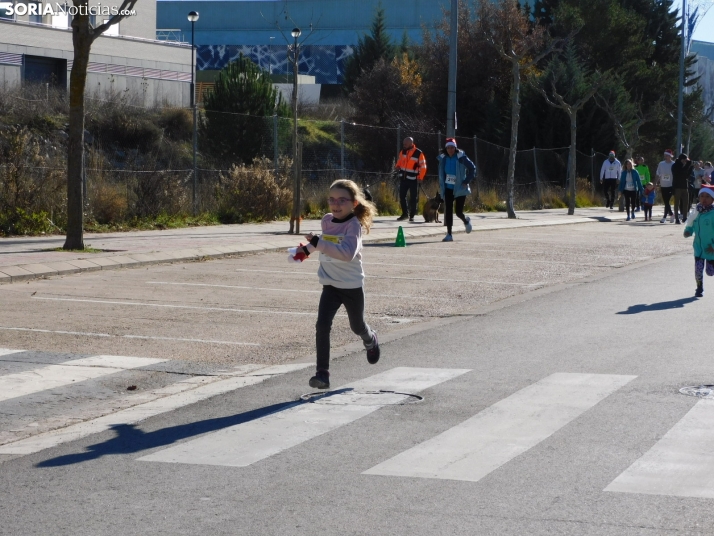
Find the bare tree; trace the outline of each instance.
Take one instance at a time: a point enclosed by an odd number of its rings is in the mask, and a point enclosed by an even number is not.
[[[85,92],[90,51],[93,42],[109,28],[127,17],[126,12],[133,9],[138,0],[123,0],[118,9],[118,14],[113,16],[106,22],[95,27],[90,24],[89,0],[71,0],[79,12],[72,19],[72,35],[74,52],[72,68],[70,73],[68,161],[67,180],[67,232],[63,250],[84,250],[83,233],[83,182],[82,178],[83,166],[85,110]]]
[[[647,111],[643,111],[641,99],[635,98],[633,99],[624,87],[623,81],[615,78],[603,88],[594,94],[595,103],[608,115],[613,124],[616,137],[625,150],[627,158],[632,158],[635,149],[642,140],[640,130],[643,125],[658,118],[663,114],[662,99],[658,101]]]
[[[514,207],[515,167],[521,104],[520,99],[520,90],[522,73],[526,73],[552,52],[560,48],[562,41],[551,39],[545,27],[534,23],[527,12],[517,1],[495,2],[488,0],[479,0],[479,16],[480,28],[486,41],[497,51],[501,58],[511,63],[512,80],[510,93],[511,107],[511,132],[507,187],[507,212],[509,218],[516,218]]]
[[[550,62],[544,74],[535,82],[535,86],[541,93],[548,104],[562,110],[568,114],[570,121],[571,141],[569,155],[569,202],[568,215],[574,215],[576,192],[576,150],[577,128],[577,114],[592,97],[609,79],[608,75],[604,75],[597,72],[590,72],[577,55],[575,46],[571,44],[567,47],[563,58],[556,58]]]

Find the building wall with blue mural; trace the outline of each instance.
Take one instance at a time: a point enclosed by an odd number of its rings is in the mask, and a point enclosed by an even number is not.
[[[202,70],[219,70],[242,54],[274,74],[291,73],[292,69],[287,59],[287,46],[293,42],[290,32],[294,26],[301,28],[300,74],[314,75],[318,84],[341,84],[344,62],[351,54],[360,37],[369,31],[380,0],[158,0],[157,5],[157,37],[167,36],[187,42],[191,42],[191,26],[186,17],[191,10],[199,11],[200,17],[194,27],[194,41],[197,46],[197,69]],[[407,3],[382,0],[388,34],[396,44],[400,42],[405,34],[411,42],[421,43],[424,30],[433,31],[436,23],[443,18],[443,8],[448,8],[451,0],[413,0]]]

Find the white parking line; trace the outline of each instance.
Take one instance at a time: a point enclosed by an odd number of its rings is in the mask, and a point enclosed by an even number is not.
[[[342,387],[348,391],[341,395],[336,393],[331,397],[329,393],[312,403],[298,403],[292,407],[254,420],[228,427],[167,449],[139,458],[140,461],[245,467],[368,415],[387,404],[395,404],[410,396],[403,393],[416,393],[466,373],[468,369],[446,369],[398,367]],[[342,396],[346,400],[335,403],[330,403],[334,399]],[[373,392],[381,390],[390,392],[380,395]]]
[[[462,423],[364,472],[363,474],[471,481],[477,481],[547,438],[636,377],[620,375],[584,374],[556,373],[505,398]]]
[[[606,487],[604,491],[613,492],[705,498],[714,499],[714,425],[714,400],[701,400],[648,451]]]
[[[6,400],[55,388],[82,381],[120,372],[126,370],[147,366],[167,361],[163,359],[116,356],[106,356],[102,355],[68,361],[55,365],[49,365],[31,370],[0,376],[0,401]]]
[[[212,344],[234,345],[245,346],[259,346],[259,343],[238,342],[232,341],[208,340],[189,338],[180,338],[153,336],[133,335],[113,335],[104,333],[78,332],[32,328],[8,327],[0,326],[0,330],[30,332],[83,336],[88,337],[111,338],[144,339],[151,340],[161,340],[185,342],[194,342]],[[9,351],[9,353],[21,352],[19,351]],[[0,355],[4,355],[1,349]]]
[[[526,287],[543,285],[544,283],[540,282],[531,284],[508,282],[489,281],[477,280],[443,279],[429,277],[425,278],[405,277],[381,276],[367,275],[364,277],[371,279],[386,279],[409,280],[435,281],[456,282],[501,285],[518,286],[522,286]],[[290,274],[315,276],[315,273],[308,273],[287,271],[271,270],[247,269],[235,269],[235,271],[240,272],[274,273],[283,274]]]
[[[273,314],[279,314],[305,316],[315,316],[317,312],[304,312],[261,310],[241,309],[214,307],[208,307],[181,305],[148,303],[138,302],[128,302],[104,300],[67,298],[32,296],[32,299],[42,300],[72,302],[89,303],[106,304],[128,306],[136,306],[160,308],[182,309],[212,311],[246,313]]]
[[[26,351],[24,350],[20,350],[8,349],[0,348],[0,356],[16,354],[17,353],[22,353]]]
[[[146,284],[167,285],[206,287],[230,288],[280,292],[296,292],[321,294],[323,290],[305,290],[287,289],[267,288],[244,286],[222,285],[213,284],[193,283],[167,282],[149,281]],[[441,300],[451,300],[452,298],[421,296],[393,295],[389,294],[375,294],[370,292],[369,297],[382,297],[408,299]]]

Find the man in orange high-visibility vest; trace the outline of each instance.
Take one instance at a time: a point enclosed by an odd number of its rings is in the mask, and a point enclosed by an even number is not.
[[[422,151],[415,146],[413,138],[408,137],[403,140],[403,149],[401,150],[395,167],[400,177],[400,202],[402,214],[396,221],[402,221],[408,218],[410,222],[414,221],[418,196],[417,181],[423,180],[427,170],[426,160]],[[409,205],[407,208],[407,193],[410,194]]]

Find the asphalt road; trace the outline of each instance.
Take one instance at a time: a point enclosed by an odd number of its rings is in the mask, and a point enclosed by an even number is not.
[[[383,335],[382,361],[370,367],[357,345],[347,346],[332,367],[333,392],[322,398],[304,401],[310,369],[281,373],[174,410],[22,456],[0,454],[0,534],[424,534],[711,534],[714,526],[714,402],[678,394],[681,386],[714,383],[711,359],[711,295],[695,301],[691,255],[677,225],[586,224],[565,227],[476,233],[448,244],[426,242],[401,250],[376,246],[364,252],[368,279],[368,318]],[[253,363],[282,365],[310,361],[314,317],[308,314],[317,304],[315,265],[289,266],[279,254],[75,276],[3,287],[1,326],[48,331],[0,331],[0,347],[35,350],[35,354],[8,354],[0,363],[17,374],[41,363],[58,363],[100,353],[169,360],[103,377],[104,400],[113,401],[128,382],[147,380],[138,391],[165,388],[179,376],[207,375]],[[47,432],[51,426],[27,422],[51,403],[36,393],[0,403],[3,430],[23,422]],[[89,385],[81,396],[57,387],[56,420],[73,403],[100,414]],[[343,321],[335,333],[335,347],[352,341]],[[254,347],[175,339],[252,343]],[[64,334],[90,331],[111,337]],[[164,339],[122,339],[125,334]],[[205,307],[186,310],[156,305]]]

